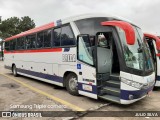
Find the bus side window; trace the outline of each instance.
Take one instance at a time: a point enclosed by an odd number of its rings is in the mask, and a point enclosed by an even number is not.
[[[34,34],[35,35],[30,35],[26,38],[29,38],[26,40],[27,44],[26,42],[27,46],[27,49],[32,49],[36,48],[36,35]]]
[[[36,35],[35,34],[31,36],[32,49],[35,49],[36,47]]]
[[[20,41],[21,45],[21,49],[25,49],[25,38],[23,36],[21,39],[21,43]]]
[[[75,45],[75,39],[72,31],[70,26],[68,25],[62,27],[61,38],[61,46],[70,46]]]
[[[20,50],[24,49],[24,45],[25,45],[24,41],[24,37],[20,38],[17,38],[17,48],[15,49]]]
[[[6,41],[5,44],[5,50],[9,50],[7,51],[11,50],[9,49],[9,45],[10,41]]]
[[[17,50],[21,49],[20,48],[20,38],[17,38]]]
[[[16,48],[16,39],[12,40],[10,42],[10,50],[15,50]]]
[[[44,36],[44,32],[41,32],[37,34],[37,48],[43,48]]]
[[[44,47],[51,47],[51,30],[46,30],[48,31],[44,31]]]
[[[60,42],[61,34],[61,28],[57,28],[53,30],[53,37],[52,46],[60,46]]]
[[[26,35],[26,49],[30,49],[31,47],[31,42],[28,35],[27,37]]]

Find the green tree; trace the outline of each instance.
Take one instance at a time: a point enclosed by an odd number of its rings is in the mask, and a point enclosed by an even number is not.
[[[21,17],[21,19],[17,17],[12,17],[5,20],[1,22],[0,27],[0,38],[3,39],[7,38],[25,31],[31,29],[35,27],[35,23],[34,22],[30,17],[26,16],[25,17]]]
[[[21,17],[21,22],[20,20],[19,28],[21,31],[25,31],[35,27],[35,24],[33,20],[28,16],[23,16],[25,17]]]

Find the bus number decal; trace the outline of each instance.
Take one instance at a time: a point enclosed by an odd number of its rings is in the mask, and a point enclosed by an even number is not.
[[[76,55],[74,54],[62,54],[62,61],[65,62],[76,62]]]

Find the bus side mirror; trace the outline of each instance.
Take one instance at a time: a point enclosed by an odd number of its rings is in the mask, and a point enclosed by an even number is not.
[[[135,41],[135,33],[134,29],[131,24],[127,23],[129,22],[119,21],[104,21],[106,22],[101,22],[101,25],[106,26],[112,26],[119,27],[124,30],[126,38],[126,40],[127,44],[132,45],[134,45]]]

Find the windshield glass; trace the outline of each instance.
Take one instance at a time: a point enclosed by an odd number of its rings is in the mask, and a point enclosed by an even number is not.
[[[152,70],[153,68],[153,64],[152,60],[150,56],[149,50],[147,49],[146,45],[143,41],[143,34],[140,29],[134,26],[133,26],[134,28],[136,40],[135,39],[135,44],[133,45],[129,45],[126,43],[126,39],[125,34],[123,30],[117,27],[117,29],[119,33],[120,38],[122,42],[122,46],[124,51],[124,56],[127,67],[128,67],[139,70]]]
[[[147,41],[144,40],[144,36],[140,29],[138,27],[137,30],[141,37],[143,41],[144,54],[145,60],[146,58],[145,63],[145,69],[146,71],[151,70],[155,69],[154,68],[153,61],[150,49],[149,49]]]

